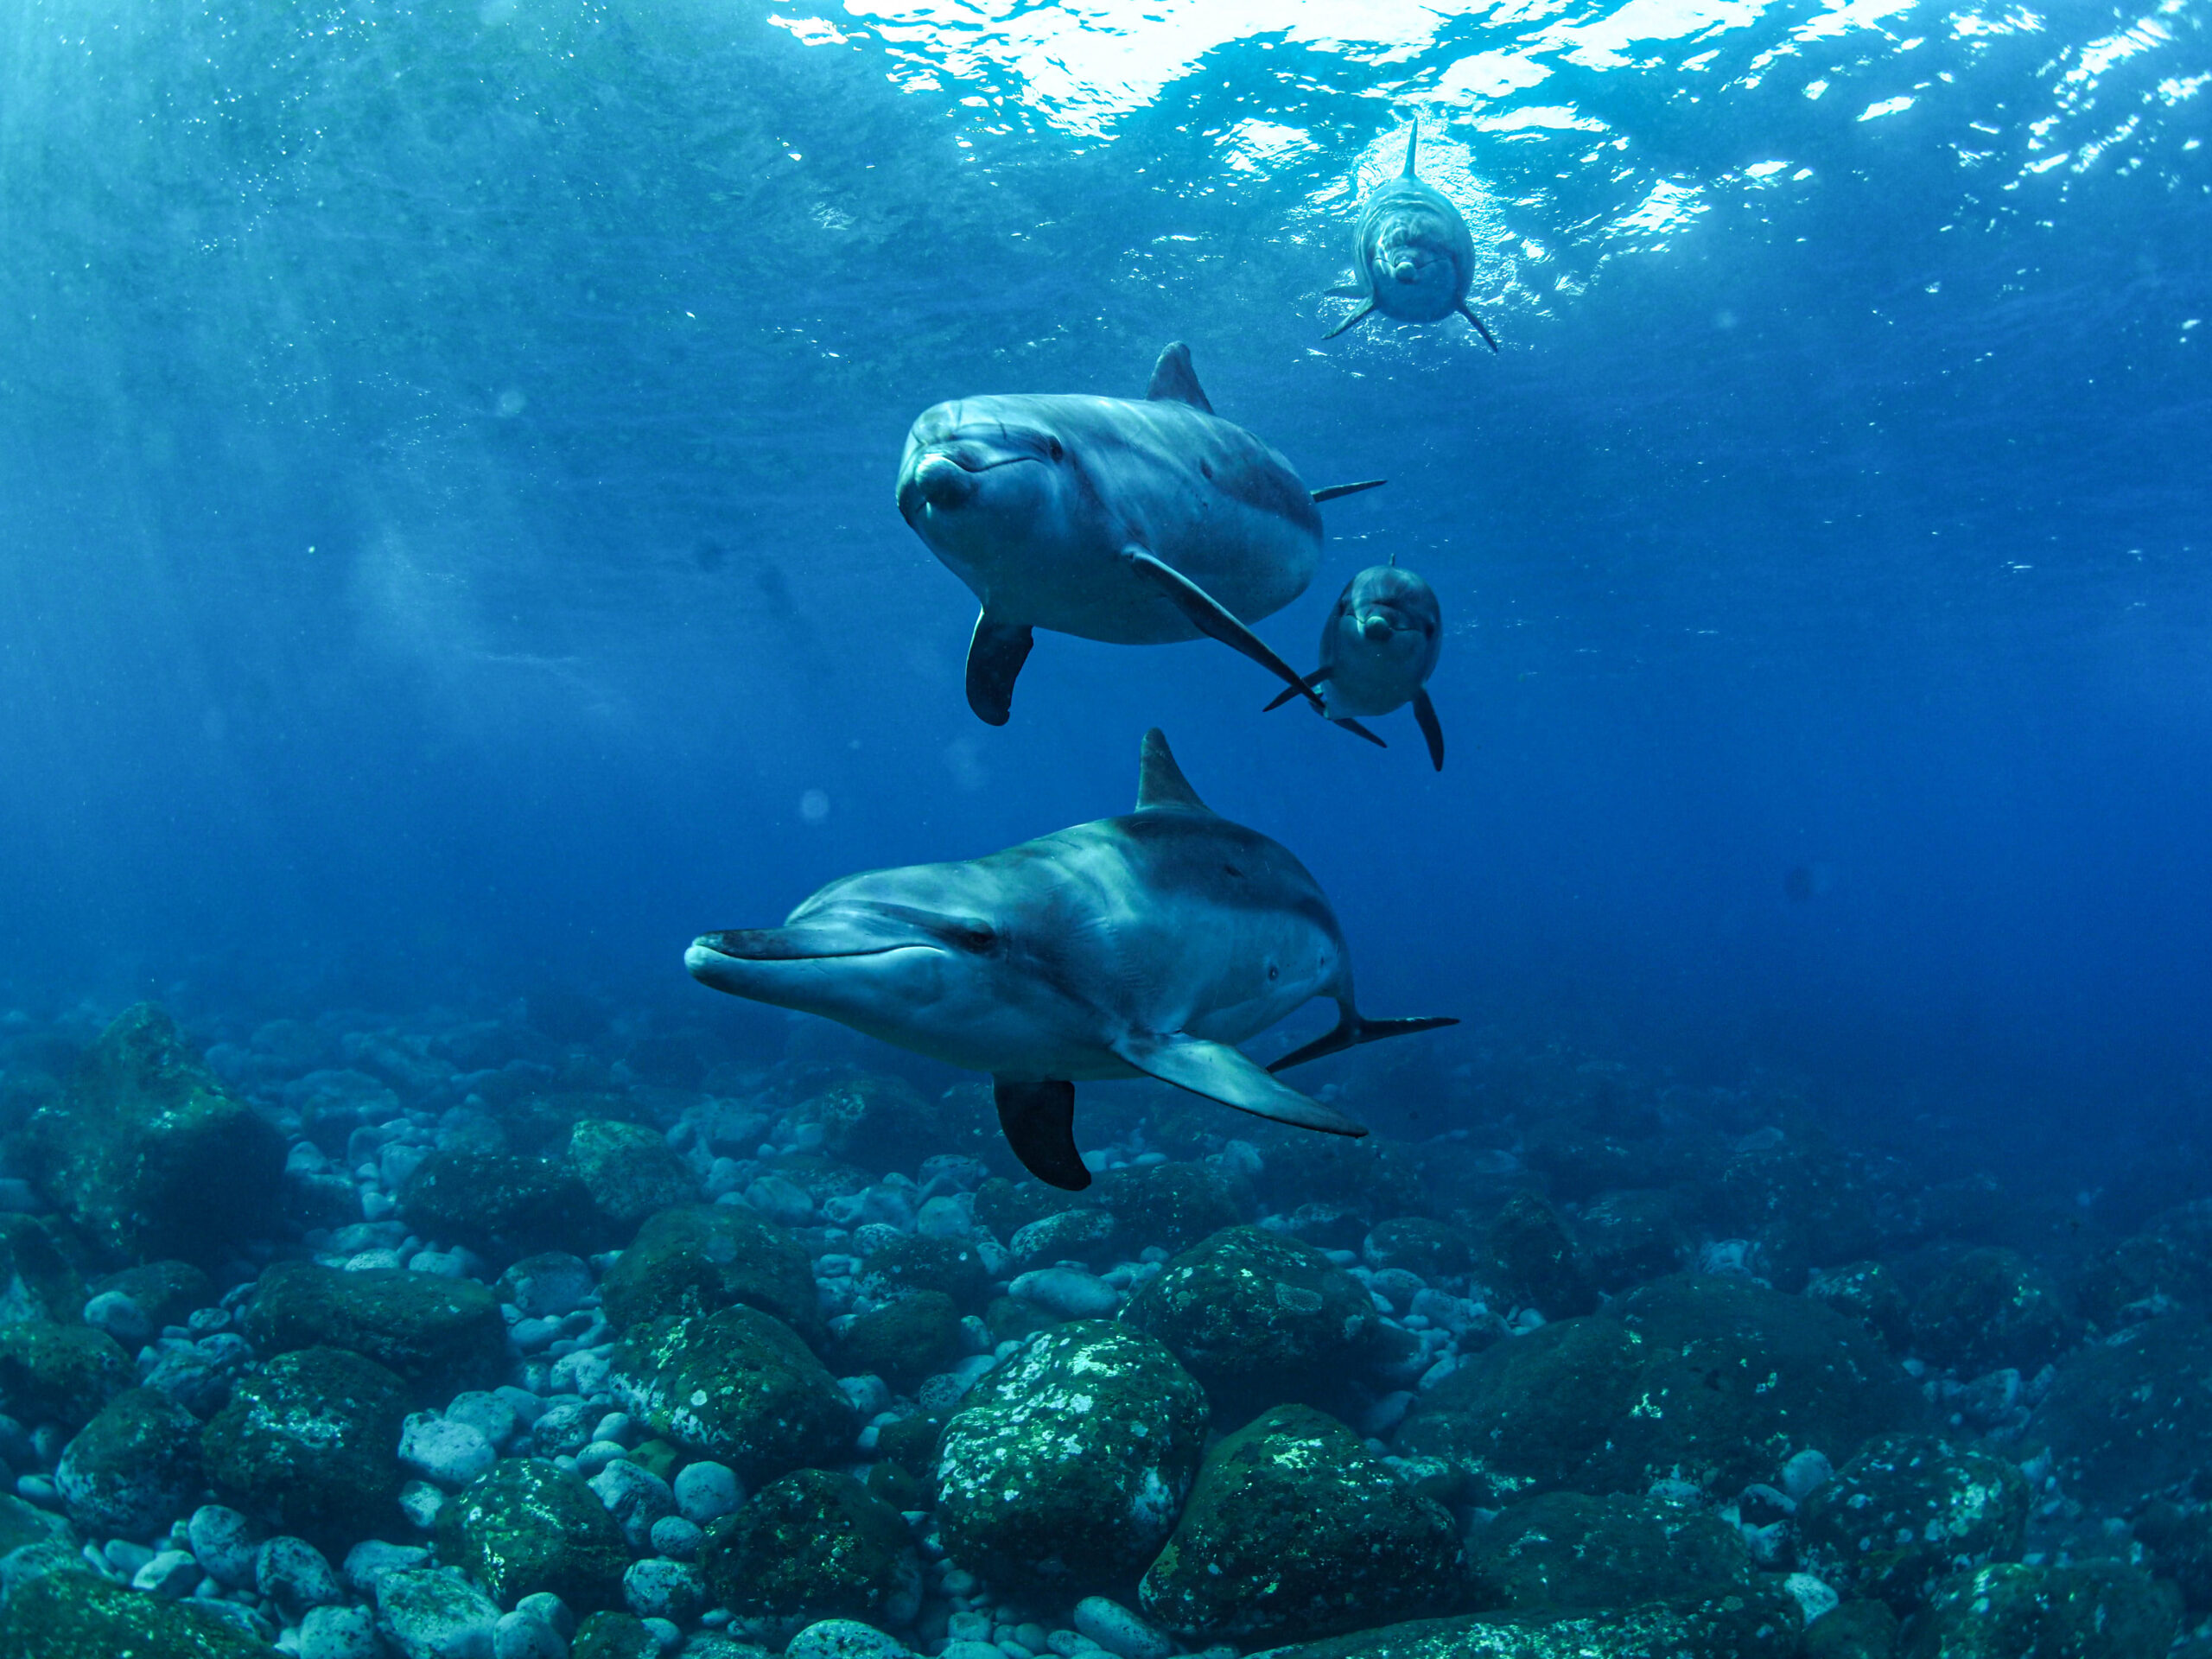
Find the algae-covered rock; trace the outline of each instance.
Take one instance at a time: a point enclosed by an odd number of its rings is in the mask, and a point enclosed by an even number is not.
[[[1575,1236],[1598,1288],[1614,1293],[1678,1271],[1690,1254],[1693,1206],[1688,1196],[1675,1188],[1633,1188],[1606,1192],[1586,1205],[1576,1221]]]
[[[1154,1245],[1173,1252],[1185,1249],[1223,1229],[1234,1226],[1251,1217],[1255,1204],[1243,1183],[1211,1166],[1189,1162],[1128,1166],[1108,1172],[1097,1182],[1095,1201],[1116,1218],[1119,1237],[1132,1249]]]
[[[590,1614],[579,1626],[569,1650],[570,1659],[659,1659],[661,1646],[653,1633],[639,1617],[624,1611],[603,1611]]]
[[[241,1318],[245,1335],[260,1354],[271,1356],[311,1347],[343,1348],[373,1360],[415,1388],[416,1397],[443,1401],[460,1390],[493,1386],[505,1370],[505,1330],[493,1292],[472,1279],[397,1269],[340,1271],[302,1262],[274,1265],[263,1274]]]
[[[1796,1516],[1802,1564],[1840,1591],[1882,1599],[1903,1617],[1920,1606],[1938,1581],[1956,1572],[2019,1557],[2031,1497],[2027,1481],[2011,1463],[1924,1434],[1897,1434],[1876,1438],[1805,1498]]]
[[[1435,1503],[1415,1493],[1369,1452],[1352,1431],[1310,1407],[1276,1407],[1218,1443],[1207,1456],[1173,1535],[1141,1580],[1141,1597],[1147,1616],[1186,1637],[1245,1644],[1319,1637],[1449,1610],[1465,1597],[1464,1558],[1452,1516]]]
[[[504,1459],[442,1507],[436,1527],[439,1559],[471,1573],[505,1608],[540,1592],[556,1594],[573,1611],[583,1612],[619,1605],[629,1557],[620,1527],[582,1476],[545,1459]]]
[[[1547,1490],[1644,1492],[1656,1478],[1682,1478],[1728,1495],[1753,1482],[1772,1480],[1790,1454],[1808,1448],[1847,1459],[1870,1434],[1919,1425],[1926,1406],[1910,1380],[1866,1327],[1830,1310],[1739,1278],[1681,1275],[1638,1288],[1610,1313],[1555,1322],[1481,1352],[1419,1401],[1399,1429],[1394,1448],[1407,1457],[1436,1458],[1460,1473],[1471,1500],[1492,1505]]]
[[[115,1396],[67,1446],[55,1471],[55,1484],[71,1522],[91,1536],[148,1540],[188,1511],[204,1481],[200,1421],[166,1396],[146,1389],[131,1389]]]
[[[716,1602],[742,1614],[781,1618],[854,1618],[894,1628],[910,1623],[919,1608],[922,1580],[919,1565],[904,1518],[848,1475],[804,1468],[764,1486],[711,1531],[701,1557],[709,1592]]]
[[[1938,1587],[1926,1611],[1908,1626],[1901,1649],[1905,1659],[2161,1659],[2180,1626],[2179,1592],[2137,1568],[2110,1561],[2064,1566],[1994,1564],[1957,1575]]]
[[[617,1348],[613,1386],[628,1405],[655,1433],[734,1468],[751,1484],[808,1464],[838,1462],[849,1453],[858,1425],[853,1408],[827,1370],[788,1326],[754,1309],[740,1306],[697,1317],[649,1319],[632,1327]]]
[[[286,1147],[276,1128],[226,1091],[191,1049],[168,1014],[151,1003],[140,1003],[118,1016],[85,1056],[64,1101],[41,1109],[29,1124],[26,1139],[42,1185],[73,1223],[102,1248],[117,1256],[206,1256],[227,1242],[267,1236],[276,1218]]]
[[[0,1325],[0,1410],[27,1424],[52,1421],[71,1428],[80,1428],[134,1379],[130,1357],[105,1332],[81,1325],[26,1319]]]
[[[77,1319],[86,1299],[83,1282],[41,1219],[26,1214],[0,1214],[0,1325],[28,1320],[68,1324]]]
[[[787,1230],[743,1205],[703,1205],[666,1209],[640,1226],[633,1241],[607,1274],[601,1287],[602,1307],[618,1328],[645,1319],[706,1313],[737,1305],[756,1307],[804,1334],[819,1330],[821,1317],[811,1266],[804,1250]]]
[[[63,1517],[37,1507],[12,1494],[0,1495],[0,1560],[20,1548],[73,1540],[70,1526]]]
[[[935,1291],[919,1291],[883,1304],[857,1317],[839,1336],[833,1350],[833,1361],[840,1375],[877,1375],[899,1391],[909,1390],[924,1378],[946,1370],[963,1352],[963,1334],[958,1308],[950,1297]]]
[[[856,1281],[862,1293],[880,1301],[920,1290],[933,1290],[947,1296],[965,1311],[980,1308],[991,1281],[977,1251],[966,1241],[911,1235],[887,1239],[864,1255]]]
[[[2193,1315],[2168,1315],[2131,1326],[2107,1343],[2088,1346],[2068,1357],[2020,1435],[2022,1448],[2048,1447],[2065,1490],[2085,1503],[2129,1504],[2212,1464],[2212,1325]]]
[[[595,1248],[606,1225],[596,1219],[582,1186],[564,1165],[547,1159],[483,1149],[455,1147],[433,1151],[418,1164],[400,1191],[400,1208],[410,1224],[435,1241],[465,1245],[498,1262],[555,1248],[583,1248],[588,1239]]]
[[[276,1649],[249,1636],[238,1622],[207,1607],[133,1590],[87,1573],[54,1572],[22,1582],[0,1604],[0,1651],[12,1659],[276,1659]]]
[[[1763,1586],[1747,1594],[1732,1594],[1688,1607],[1661,1603],[1625,1610],[1560,1614],[1491,1613],[1414,1621],[1272,1650],[1249,1659],[1796,1659],[1802,1625],[1798,1607],[1785,1593]]]
[[[408,1398],[405,1384],[383,1365],[343,1349],[312,1348],[276,1357],[243,1382],[202,1433],[202,1446],[210,1478],[226,1497],[279,1527],[337,1552],[392,1522],[403,1474],[396,1456]]]
[[[1241,1225],[1217,1232],[1171,1261],[1132,1297],[1121,1313],[1122,1322],[1163,1342],[1206,1389],[1217,1414],[1240,1421],[1265,1404],[1287,1400],[1335,1399],[1347,1369],[1364,1356],[1378,1321],[1374,1301],[1365,1287],[1311,1245]]]
[[[586,1118],[573,1126],[567,1150],[568,1164],[600,1215],[620,1229],[634,1228],[658,1211],[694,1202],[699,1195],[696,1179],[661,1135],[643,1125],[611,1119]]]
[[[215,1287],[207,1274],[194,1264],[176,1259],[162,1259],[127,1268],[96,1279],[86,1287],[92,1295],[118,1293],[129,1298],[155,1329],[182,1323],[191,1312],[215,1302]]]
[[[2050,1274],[2015,1250],[1989,1247],[1963,1253],[1922,1295],[1912,1311],[1912,1329],[1916,1341],[1928,1357],[1970,1375],[2010,1366],[2031,1374],[2059,1355],[2073,1341],[2078,1325],[2063,1291]]]
[[[1803,1293],[1807,1298],[1862,1321],[1892,1345],[1901,1344],[1910,1333],[1910,1305],[1892,1271],[1879,1261],[1865,1260],[1816,1270],[1809,1275]]]
[[[975,1387],[937,1445],[938,1517],[947,1552],[957,1563],[996,1583],[1033,1583],[1081,1591],[1113,1586],[1136,1573],[1157,1554],[1173,1527],[1199,1464],[1207,1417],[1205,1392],[1161,1343],[1110,1323],[1088,1320],[1059,1326],[1003,1362]]]
[[[1866,1599],[1847,1599],[1807,1625],[1799,1659],[1892,1659],[1899,1632],[1899,1620],[1885,1602]]]
[[[1502,1295],[1512,1305],[1535,1307],[1551,1319],[1586,1313],[1596,1305],[1596,1292],[1586,1261],[1555,1211],[1540,1196],[1522,1192],[1509,1200],[1492,1222],[1488,1239],[1489,1272]]]
[[[1408,1216],[1394,1217],[1378,1223],[1365,1235],[1361,1249],[1367,1267],[1378,1270],[1402,1268],[1431,1281],[1465,1274],[1471,1263],[1472,1243],[1461,1230],[1428,1217]]]
[[[1655,1601],[1698,1601],[1746,1592],[1754,1582],[1754,1563],[1740,1531],[1713,1515],[1658,1498],[1615,1495],[1600,1497],[1565,1492],[1544,1495],[1510,1507],[1471,1536],[1468,1546],[1470,1580],[1478,1605],[1518,1611],[1626,1606]]]
[[[456,1572],[438,1569],[409,1568],[389,1572],[377,1582],[378,1628],[403,1659],[492,1659],[499,1610],[481,1591]]]

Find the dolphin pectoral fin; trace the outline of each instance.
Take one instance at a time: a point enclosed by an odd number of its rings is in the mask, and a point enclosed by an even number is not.
[[[1276,696],[1265,708],[1264,711],[1272,712],[1301,694],[1301,690],[1310,694],[1331,676],[1332,670],[1325,664],[1304,677],[1300,685],[1288,688]]]
[[[1387,748],[1387,742],[1370,729],[1357,720],[1350,717],[1333,717],[1331,722],[1380,747]]]
[[[1163,1036],[1130,1035],[1111,1045],[1119,1057],[1146,1075],[1243,1111],[1281,1122],[1343,1135],[1359,1137],[1369,1133],[1363,1125],[1329,1107],[1280,1083],[1234,1047],[1178,1033]]]
[[[1326,296],[1355,299],[1364,299],[1370,297],[1370,289],[1364,283],[1336,285],[1322,291]]]
[[[1440,772],[1444,762],[1445,747],[1444,736],[1432,701],[1424,687],[1415,690],[1413,701],[1416,721],[1427,743],[1434,770]]]
[[[1346,1007],[1335,1029],[1268,1065],[1266,1070],[1271,1074],[1370,1041],[1459,1024],[1456,1017],[1445,1016],[1368,1020]]]
[[[1366,318],[1375,308],[1374,302],[1370,300],[1323,337],[1325,340],[1332,339],[1353,327]]]
[[[1325,486],[1310,492],[1311,499],[1317,505],[1351,494],[1381,486],[1389,480],[1378,479],[1342,485]]]
[[[1142,549],[1133,546],[1123,549],[1122,558],[1155,585],[1200,632],[1231,646],[1268,669],[1306,697],[1318,712],[1322,702],[1307,689],[1296,671],[1245,625],[1202,588]]]
[[[1481,319],[1463,300],[1457,308],[1476,330],[1494,353],[1499,353],[1499,347],[1494,337]]]
[[[1184,342],[1173,342],[1164,348],[1157,361],[1146,394],[1147,401],[1160,400],[1179,401],[1207,414],[1213,414],[1212,406],[1197,380],[1191,361],[1189,346]]]
[[[1034,644],[1032,626],[1010,625],[994,620],[987,610],[978,614],[966,662],[965,685],[967,698],[974,713],[987,723],[1001,727],[1009,721],[1014,684]]]
[[[1064,1080],[1024,1082],[994,1077],[995,1101],[1005,1138],[1024,1166],[1043,1181],[1064,1190],[1077,1191],[1088,1187],[1093,1180],[1077,1148],[1071,1131],[1075,1094],[1073,1083]]]

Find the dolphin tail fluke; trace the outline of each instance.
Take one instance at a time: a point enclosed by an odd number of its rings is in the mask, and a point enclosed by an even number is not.
[[[1424,686],[1415,691],[1413,701],[1416,721],[1426,741],[1434,770],[1440,772],[1444,764],[1445,742],[1441,727],[1432,702]]]
[[[1323,487],[1310,492],[1311,499],[1317,505],[1382,486],[1389,480],[1376,479]]]
[[[1249,1058],[1229,1046],[1177,1033],[1162,1036],[1128,1036],[1113,1045],[1116,1052],[1135,1069],[1157,1079],[1236,1109],[1279,1122],[1355,1138],[1369,1131],[1351,1118],[1280,1083]]]
[[[995,1101],[1003,1132],[1010,1146],[1025,1167],[1039,1179],[1063,1190],[1077,1191],[1088,1187],[1093,1179],[1076,1146],[1072,1132],[1074,1084],[1064,1080],[1027,1082],[994,1077]]]
[[[1418,117],[1412,124],[1402,174],[1406,177],[1415,177],[1419,137]]]
[[[1332,339],[1351,328],[1363,321],[1375,309],[1374,302],[1370,300],[1323,337],[1325,340]]]
[[[1267,1071],[1274,1073],[1369,1042],[1459,1024],[1457,1017],[1422,1017],[1382,1020],[1366,1020],[1347,1007],[1335,1029],[1268,1065]]]
[[[1474,327],[1493,353],[1497,353],[1500,349],[1495,338],[1484,322],[1465,302],[1462,300],[1457,308]]]
[[[1379,747],[1387,748],[1388,745],[1385,741],[1357,720],[1349,717],[1332,717],[1331,722]]]
[[[1122,556],[1130,567],[1154,584],[1199,632],[1228,645],[1272,671],[1306,696],[1318,711],[1323,707],[1319,699],[1306,688],[1296,671],[1235,615],[1198,585],[1139,547],[1124,548]]]
[[[978,615],[966,663],[965,690],[972,711],[987,723],[1001,727],[1009,721],[1014,684],[1033,645],[1033,630],[1028,626],[1014,626],[994,620],[986,610]]]
[[[1301,685],[1287,688],[1266,705],[1265,711],[1272,712],[1300,695],[1302,691],[1311,693],[1330,677],[1332,671],[1325,665],[1317,669],[1303,677]]]

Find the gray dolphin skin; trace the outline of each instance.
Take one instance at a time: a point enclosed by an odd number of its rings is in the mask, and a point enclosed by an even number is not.
[[[1382,483],[1376,480],[1309,492],[1281,454],[1248,430],[1215,415],[1192,369],[1187,345],[1173,343],[1160,354],[1145,400],[1077,395],[988,395],[939,404],[921,414],[908,433],[895,493],[901,516],[982,603],[967,658],[966,691],[972,710],[987,723],[1002,726],[1010,717],[1013,687],[1039,627],[1110,644],[1163,644],[1209,636],[1230,645],[1294,686],[1298,674],[1246,626],[1287,606],[1306,590],[1317,565],[1323,531],[1316,503]]]
[[[1351,964],[1337,920],[1311,874],[1278,842],[1212,813],[1186,782],[1156,728],[1143,738],[1136,810],[1040,837],[982,858],[870,872],[831,882],[797,907],[780,928],[703,934],[686,951],[686,968],[704,984],[738,996],[823,1016],[907,1050],[993,1076],[1001,1126],[1022,1163],[1046,1183],[1073,1190],[1090,1184],[1072,1133],[1075,1082],[1150,1077],[1264,1118],[1342,1135],[1366,1134],[1351,1118],[1278,1082],[1272,1073],[1373,1039],[1457,1023],[1450,1017],[1369,1020],[1355,1007]],[[1332,998],[1340,1016],[1331,1032],[1263,1068],[1233,1048],[1318,996]]]
[[[1335,601],[1322,632],[1319,666],[1302,680],[1303,690],[1320,692],[1325,716],[1372,738],[1352,716],[1387,715],[1411,701],[1435,770],[1443,769],[1444,741],[1440,721],[1425,687],[1441,655],[1440,604],[1433,588],[1422,578],[1392,563],[1363,570],[1352,578]],[[1267,706],[1280,708],[1297,693],[1287,691]]]
[[[1400,321],[1435,322],[1456,312],[1465,317],[1495,353],[1499,349],[1494,336],[1465,301],[1473,275],[1473,242],[1461,213],[1448,198],[1415,176],[1418,121],[1409,135],[1403,172],[1376,191],[1363,205],[1355,229],[1355,261],[1362,285],[1330,290],[1339,296],[1362,298],[1366,302],[1323,338],[1335,338],[1376,312]]]

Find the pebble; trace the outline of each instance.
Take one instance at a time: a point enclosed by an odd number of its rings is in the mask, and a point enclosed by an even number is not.
[[[1789,1573],[1784,1580],[1783,1587],[1800,1604],[1805,1624],[1808,1625],[1837,1606],[1841,1599],[1838,1592],[1814,1574],[1799,1572]]]
[[[787,1226],[800,1226],[808,1224],[814,1217],[815,1205],[811,1197],[796,1184],[782,1177],[772,1174],[759,1177],[744,1190],[744,1203],[772,1220]]]
[[[1071,1319],[1109,1318],[1120,1306],[1121,1293],[1101,1278],[1084,1270],[1065,1267],[1052,1267],[1025,1272],[1012,1281],[1008,1293],[1014,1299],[1065,1319]]]
[[[744,1497],[741,1485],[736,1474],[726,1465],[708,1459],[688,1464],[675,1478],[671,1492],[681,1516],[702,1529],[737,1509]]]
[[[680,1627],[668,1619],[658,1618],[647,1618],[640,1621],[663,1653],[675,1653],[682,1644],[683,1637]]]
[[[190,1596],[203,1577],[203,1571],[194,1556],[185,1550],[169,1549],[160,1552],[135,1571],[130,1580],[133,1588],[174,1598]]]
[[[496,1448],[504,1446],[513,1439],[522,1425],[515,1405],[494,1393],[474,1389],[457,1395],[448,1407],[443,1415],[448,1422],[463,1424],[478,1431]]]
[[[188,1522],[188,1538],[194,1555],[202,1570],[226,1588],[251,1588],[256,1576],[256,1548],[251,1524],[243,1514],[221,1505],[210,1504],[195,1510]]]
[[[131,1576],[155,1559],[156,1551],[147,1546],[131,1540],[114,1538],[105,1542],[99,1553],[109,1567],[126,1577]]]
[[[917,1235],[940,1238],[965,1240],[973,1230],[973,1196],[963,1194],[932,1197],[925,1201],[916,1213],[914,1225]]]
[[[491,1659],[569,1659],[569,1641],[549,1623],[518,1609],[502,1615],[493,1628]]]
[[[303,1539],[281,1535],[264,1542],[255,1555],[255,1585],[259,1593],[276,1601],[286,1613],[296,1616],[306,1609],[337,1604],[346,1599],[338,1575],[322,1553]]]
[[[1075,1630],[1062,1629],[1048,1632],[1046,1638],[1046,1647],[1063,1659],[1074,1659],[1082,1653],[1099,1651],[1099,1645],[1093,1639]]]
[[[624,1599],[630,1611],[643,1619],[664,1618],[680,1624],[691,1622],[705,1606],[708,1599],[704,1582],[697,1567],[671,1560],[651,1557],[634,1561],[623,1575]]]
[[[651,1529],[659,1519],[674,1512],[676,1501],[669,1484],[638,1465],[625,1460],[610,1463],[588,1483],[621,1528],[631,1550],[640,1553],[651,1547]]]
[[[380,1578],[391,1572],[420,1567],[429,1564],[429,1551],[416,1546],[400,1545],[373,1539],[357,1543],[345,1556],[342,1570],[346,1583],[359,1594],[373,1599]]]
[[[154,1323],[130,1297],[119,1291],[110,1291],[91,1298],[81,1311],[84,1324],[105,1332],[126,1348],[134,1351],[155,1335]]]
[[[594,1440],[574,1453],[577,1469],[588,1478],[593,1478],[617,1463],[626,1460],[628,1449],[618,1441]]]
[[[498,1606],[461,1574],[430,1569],[411,1569],[387,1573],[378,1586],[378,1610],[383,1628],[404,1659],[481,1659],[493,1651],[494,1630],[501,1614]]]
[[[498,1451],[492,1440],[480,1429],[469,1423],[426,1412],[415,1414],[405,1419],[398,1453],[402,1465],[446,1490],[458,1491],[487,1471],[498,1459]]]
[[[957,1638],[948,1642],[941,1651],[939,1659],[1005,1659],[996,1645],[986,1641]]]
[[[559,1596],[550,1592],[540,1591],[524,1597],[518,1602],[515,1611],[537,1618],[552,1628],[566,1640],[573,1637],[576,1627],[576,1618]]]
[[[893,1637],[858,1620],[829,1619],[809,1625],[794,1636],[785,1649],[785,1659],[910,1659],[910,1650]]]
[[[57,1508],[60,1504],[59,1494],[53,1480],[45,1475],[27,1474],[18,1478],[15,1484],[16,1494],[28,1503],[47,1509]]]
[[[398,1508],[412,1526],[427,1532],[435,1526],[445,1502],[445,1493],[427,1480],[417,1479],[405,1483],[397,1497]]]
[[[1120,1659],[1167,1659],[1173,1651],[1173,1643],[1167,1637],[1134,1611],[1109,1599],[1094,1595],[1077,1601],[1073,1618],[1075,1629]]]
[[[1817,1450],[1806,1449],[1796,1452],[1783,1465],[1779,1477],[1782,1488],[1793,1500],[1802,1501],[1814,1490],[1830,1478],[1834,1471],[1830,1460]]]
[[[838,1378],[838,1385],[858,1414],[864,1417],[873,1417],[888,1407],[892,1395],[888,1386],[881,1377],[871,1373]]]
[[[309,1610],[300,1624],[297,1650],[301,1659],[378,1659],[379,1650],[373,1616],[368,1608],[361,1606],[317,1606]]]
[[[650,1546],[656,1554],[679,1561],[696,1561],[705,1538],[703,1529],[679,1514],[665,1516],[653,1522],[650,1534]]]

